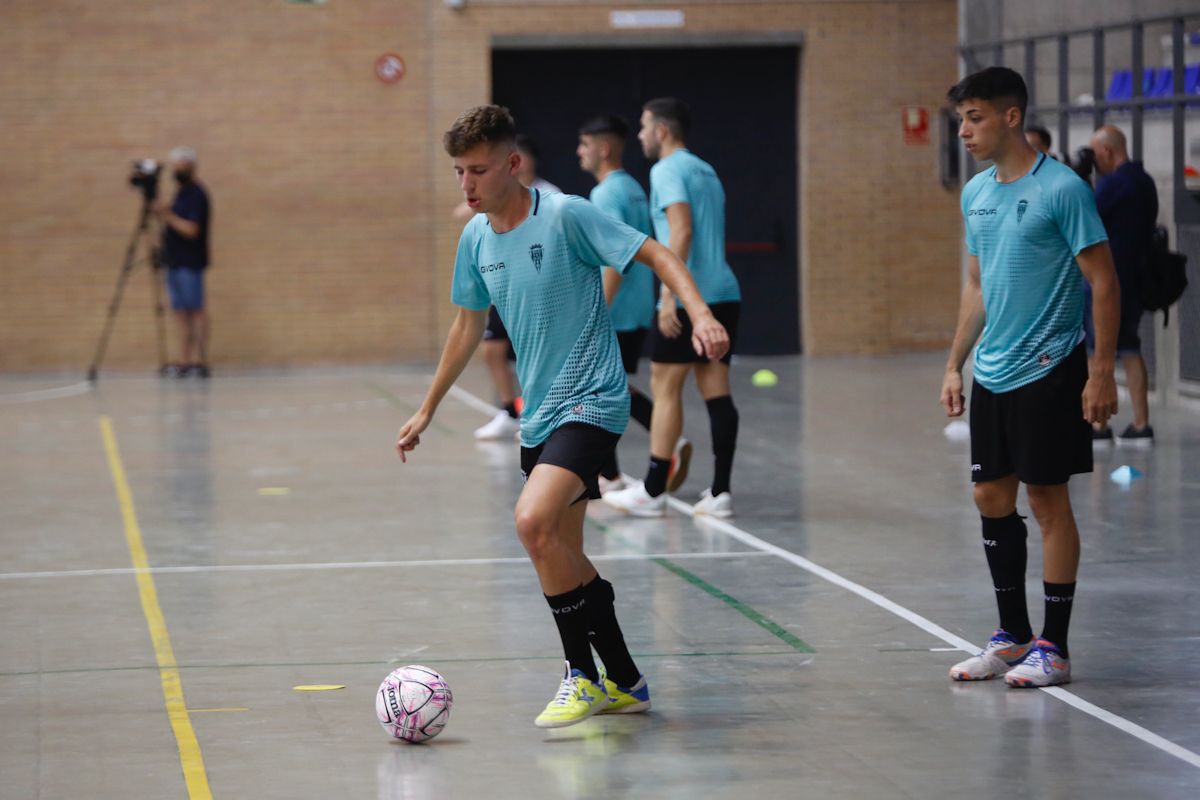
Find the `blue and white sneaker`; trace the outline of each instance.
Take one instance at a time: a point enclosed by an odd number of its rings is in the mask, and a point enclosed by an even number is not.
[[[624,714],[644,712],[650,709],[651,704],[647,681],[644,675],[639,676],[639,680],[632,687],[626,688],[619,686],[602,672],[601,677],[601,682],[609,699],[609,704],[601,709],[597,714]]]
[[[1033,648],[1035,643],[1033,639],[1023,644],[1015,642],[1011,634],[999,628],[995,632],[982,652],[957,664],[950,669],[950,679],[957,681],[977,681],[988,680],[1007,673],[1019,664],[1023,662]]]
[[[1065,658],[1054,644],[1044,639],[1039,639],[1022,662],[1006,674],[1005,681],[1008,686],[1016,688],[1038,688],[1069,683],[1071,679],[1069,659]]]

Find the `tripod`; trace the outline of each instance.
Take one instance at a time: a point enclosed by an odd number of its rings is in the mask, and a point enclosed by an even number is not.
[[[161,266],[153,234],[157,232],[150,225],[151,213],[150,197],[145,197],[137,223],[128,245],[112,299],[108,307],[106,321],[87,374],[87,381],[96,382],[100,365],[104,357],[126,284],[134,268],[140,263],[149,263],[153,306],[155,311],[160,376],[168,371],[165,335],[164,308],[162,300],[162,288],[158,271]],[[140,247],[145,250],[145,257],[140,260],[136,257]]]

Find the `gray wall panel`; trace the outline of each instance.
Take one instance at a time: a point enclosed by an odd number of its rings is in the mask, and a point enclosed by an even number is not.
[[[1189,288],[1171,313],[1178,315],[1180,334],[1180,378],[1190,381],[1200,381],[1200,226],[1180,224],[1178,228],[1177,249],[1188,256],[1188,272]]]

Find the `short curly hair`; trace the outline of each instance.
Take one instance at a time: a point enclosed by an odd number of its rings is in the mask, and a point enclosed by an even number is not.
[[[516,136],[516,127],[512,115],[506,107],[495,105],[481,105],[466,110],[457,118],[452,126],[443,136],[443,144],[446,151],[451,157],[458,157],[480,144],[514,143]]]

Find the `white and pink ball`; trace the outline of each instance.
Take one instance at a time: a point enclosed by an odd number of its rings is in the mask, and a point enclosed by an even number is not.
[[[377,720],[391,736],[412,743],[424,742],[438,736],[448,721],[453,701],[452,692],[442,676],[430,668],[418,665],[409,665],[395,670],[383,680],[376,697]]]

